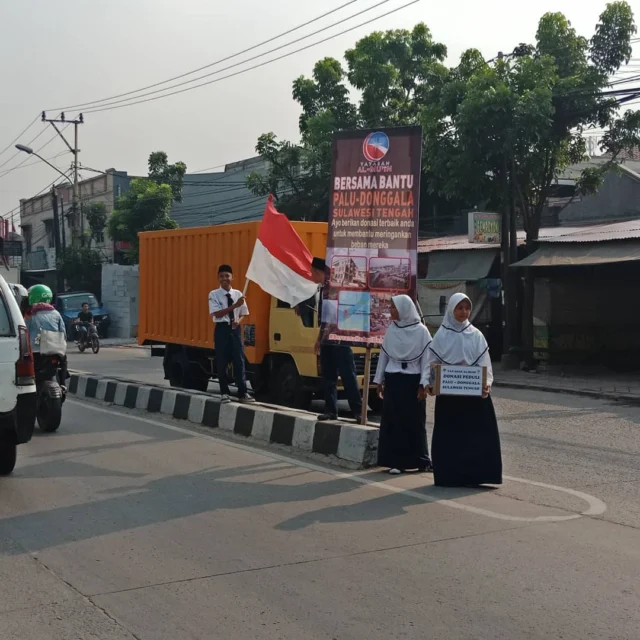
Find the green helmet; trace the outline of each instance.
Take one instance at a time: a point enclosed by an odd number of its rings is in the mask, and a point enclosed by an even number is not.
[[[28,296],[29,304],[32,305],[40,303],[51,303],[53,298],[53,294],[50,288],[43,284],[37,284],[28,289]]]

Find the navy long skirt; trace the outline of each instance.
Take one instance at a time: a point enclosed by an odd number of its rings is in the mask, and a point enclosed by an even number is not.
[[[378,462],[380,466],[402,470],[425,469],[430,466],[426,432],[426,402],[418,400],[417,395],[420,383],[420,375],[397,373],[386,373],[385,378],[385,386],[382,417],[379,438]]]
[[[439,486],[476,486],[484,484],[502,484],[502,464],[500,440],[496,416],[491,398],[440,396],[436,398],[434,427],[432,442],[432,458],[434,470],[434,483]]]

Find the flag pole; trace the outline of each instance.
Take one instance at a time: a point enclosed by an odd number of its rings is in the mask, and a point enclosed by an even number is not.
[[[245,280],[245,284],[242,292],[242,296],[245,297],[250,281],[250,280],[246,278]]]
[[[371,346],[367,344],[365,355],[365,360],[363,384],[363,391],[362,406],[361,421],[362,425],[367,425],[368,402],[370,383],[371,362],[372,350]]]

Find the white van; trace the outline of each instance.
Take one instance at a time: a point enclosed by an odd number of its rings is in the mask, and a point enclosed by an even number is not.
[[[37,403],[33,354],[31,348],[28,332],[13,291],[4,278],[0,274],[0,476],[12,473],[16,463],[17,446],[28,442],[32,437],[35,424]]]

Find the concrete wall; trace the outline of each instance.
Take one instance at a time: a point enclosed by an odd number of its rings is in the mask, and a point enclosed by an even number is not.
[[[139,279],[138,266],[128,266],[113,264],[104,264],[102,268],[102,304],[107,307],[111,320],[109,332],[110,337],[128,338],[136,337],[138,322],[138,283]]]

